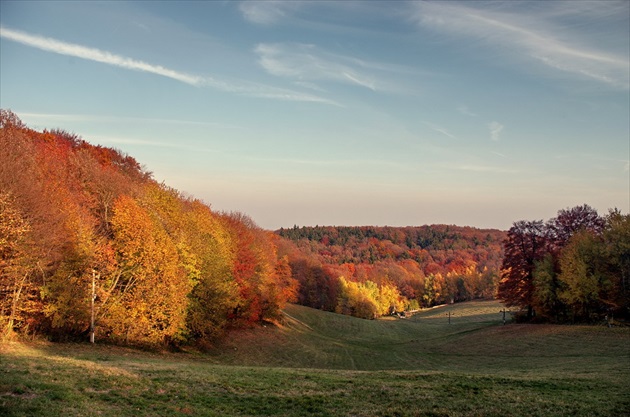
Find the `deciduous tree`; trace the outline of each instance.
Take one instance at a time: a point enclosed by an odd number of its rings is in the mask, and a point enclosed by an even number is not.
[[[498,298],[504,301],[507,306],[515,306],[527,308],[527,315],[530,319],[534,314],[534,272],[537,262],[543,259],[548,247],[548,237],[542,221],[518,221],[510,228],[504,245],[505,255],[501,269],[501,280],[498,287]]]
[[[602,273],[602,246],[599,241],[599,237],[586,230],[581,230],[573,235],[563,249],[559,260],[561,271],[558,278],[562,286],[557,296],[566,304],[570,311],[573,320],[588,321],[595,319],[604,305],[601,295],[608,292],[612,284],[606,275]]]

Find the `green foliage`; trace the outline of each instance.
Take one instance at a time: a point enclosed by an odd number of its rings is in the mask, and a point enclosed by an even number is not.
[[[190,210],[186,212],[185,221],[185,228],[189,249],[194,256],[191,266],[197,272],[192,289],[189,295],[189,301],[187,315],[187,328],[192,338],[198,340],[210,340],[221,335],[228,323],[228,316],[236,307],[238,303],[238,287],[233,277],[231,269],[234,261],[233,244],[231,237],[225,225],[213,216],[208,207],[198,202],[192,202]]]
[[[563,284],[558,296],[561,301],[570,309],[573,317],[584,320],[588,320],[597,314],[600,303],[600,289],[604,292],[609,284],[600,273],[600,269],[597,264],[601,258],[598,249],[595,237],[590,232],[582,231],[574,235],[563,249],[559,262],[561,272],[558,277],[559,281]]]
[[[630,215],[622,215],[618,210],[612,210],[606,218],[606,224],[602,236],[602,244],[603,246],[601,254],[604,258],[602,267],[603,271],[612,283],[612,287],[605,296],[607,302],[613,309],[618,311],[624,308],[630,311]]]
[[[534,279],[533,283],[534,287],[533,303],[536,311],[540,315],[557,321],[560,307],[558,298],[558,294],[560,286],[560,282],[557,277],[555,264],[555,260],[551,254],[547,254],[544,258],[536,263],[533,275]]]

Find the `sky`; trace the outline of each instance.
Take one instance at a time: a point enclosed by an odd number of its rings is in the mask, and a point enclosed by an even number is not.
[[[14,111],[31,129],[61,129],[78,134],[90,143],[117,148],[147,167],[157,180],[208,203],[216,211],[242,211],[265,229],[321,225],[374,225],[407,226],[442,223],[507,230],[515,220],[548,220],[561,209],[588,203],[602,214],[615,207],[628,214],[630,201],[630,1],[434,1],[211,1],[150,2],[0,1],[0,107]]]

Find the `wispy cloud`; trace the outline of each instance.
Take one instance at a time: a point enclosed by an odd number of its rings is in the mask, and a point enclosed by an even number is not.
[[[189,147],[179,145],[175,143],[161,142],[161,141],[122,137],[105,136],[95,135],[91,135],[90,139],[99,143],[133,145],[153,147],[166,148],[182,149],[186,149]]]
[[[201,85],[204,81],[203,77],[193,75],[137,60],[97,49],[57,40],[52,38],[44,37],[10,29],[4,27],[0,27],[0,37],[8,39],[19,43],[46,51],[68,56],[94,61],[127,69],[151,73],[159,75],[192,85],[196,86]]]
[[[500,135],[504,128],[504,126],[496,121],[493,121],[487,125],[490,130],[491,139],[494,141],[499,141],[500,139]]]
[[[96,115],[86,114],[71,114],[49,113],[34,113],[15,111],[23,119],[35,121],[37,123],[42,121],[46,123],[53,122],[86,122],[109,123],[140,123],[144,124],[148,123],[163,124],[210,126],[228,129],[242,129],[239,126],[213,122],[157,118],[129,117]]]
[[[449,132],[449,131],[442,127],[426,121],[422,121],[423,124],[427,126],[433,130],[453,139],[457,139],[457,137]]]
[[[297,80],[293,82],[294,85],[319,92],[325,92],[327,91],[323,88],[312,82],[299,80]]]
[[[477,117],[478,115],[474,113],[465,105],[461,105],[457,107],[457,109],[461,114],[472,117]]]
[[[292,79],[294,84],[303,86],[315,91],[327,91],[317,83],[333,82],[362,87],[376,92],[408,95],[416,93],[418,71],[412,68],[395,64],[365,60],[354,57],[334,53],[312,44],[308,44],[285,42],[287,43],[262,43],[257,45],[254,51],[259,57],[259,64],[269,73],[276,76]],[[411,85],[404,81],[405,77],[415,77],[415,83]]]
[[[414,2],[412,17],[422,27],[459,36],[496,47],[501,47],[502,54],[523,57],[529,57],[530,61],[541,63],[546,67],[584,77],[619,88],[629,89],[630,59],[627,52],[628,44],[627,16],[630,11],[629,2],[599,2],[590,3],[587,7],[573,7],[583,2],[560,3],[554,14],[531,3],[514,2],[509,4],[467,2],[463,4],[448,2]],[[626,16],[626,25],[620,25],[615,39],[624,45],[617,45],[617,51],[607,47],[607,43],[597,42],[596,35],[575,31],[575,27],[563,22],[565,15],[559,12],[566,9],[588,22],[592,19],[591,13],[597,13],[600,18],[614,18],[614,14]]]
[[[269,0],[265,1],[259,0],[254,1],[247,1],[240,3],[239,8],[245,19],[251,22],[259,24],[273,24],[284,18],[291,12],[299,7],[301,2],[284,1],[276,0]]]
[[[602,169],[617,171],[621,168],[623,172],[630,172],[630,161],[626,159],[622,159],[599,156],[592,153],[568,153],[566,154],[561,154],[553,156],[556,160],[569,161],[573,161],[583,167],[586,164],[596,165]]]
[[[153,140],[149,140],[140,138],[107,136],[97,135],[91,135],[88,140],[91,142],[95,142],[101,144],[109,144],[114,146],[121,145],[146,147],[155,148],[162,148],[182,150],[197,153],[214,153],[225,154],[225,151],[204,147],[187,145],[181,142],[174,142]]]
[[[259,63],[269,73],[278,76],[293,78],[300,81],[307,80],[329,80],[357,85],[372,90],[376,90],[376,82],[373,77],[360,71],[356,64],[362,61],[332,54],[322,50],[314,45],[294,43],[285,43],[267,44],[261,43],[254,49],[259,57]]]
[[[394,168],[400,170],[404,170],[408,171],[413,170],[413,168],[401,163],[386,160],[368,159],[309,159],[287,158],[268,158],[256,156],[257,157],[244,157],[247,161],[267,162],[276,164],[280,163],[285,164],[301,166],[322,166],[355,167],[359,166],[372,167],[381,167]],[[239,158],[243,158],[241,155]]]
[[[513,174],[520,172],[514,169],[510,169],[501,167],[481,165],[464,165],[455,167],[458,170],[474,172],[485,173],[492,173]]]
[[[197,87],[207,87],[222,91],[254,97],[288,101],[311,102],[340,105],[332,100],[315,95],[241,80],[223,80],[208,76],[201,76],[187,73],[116,54],[98,49],[62,41],[55,39],[27,33],[0,26],[0,37],[32,47],[57,54],[74,57],[136,71],[151,73],[165,77]]]

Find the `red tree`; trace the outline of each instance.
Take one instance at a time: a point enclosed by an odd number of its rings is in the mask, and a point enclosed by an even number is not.
[[[528,319],[533,317],[534,273],[536,262],[542,259],[547,252],[548,240],[546,230],[542,221],[519,221],[514,223],[508,232],[507,238],[504,244],[505,248],[505,255],[501,269],[501,280],[498,287],[498,298],[504,301],[507,306],[517,306],[527,308]]]

